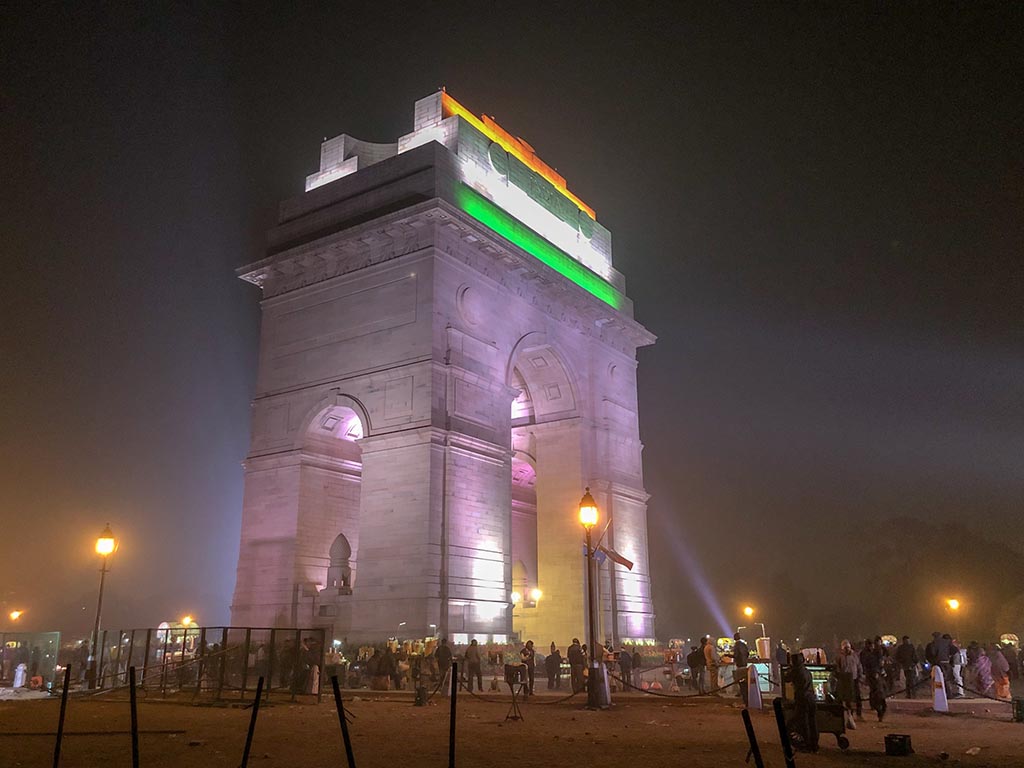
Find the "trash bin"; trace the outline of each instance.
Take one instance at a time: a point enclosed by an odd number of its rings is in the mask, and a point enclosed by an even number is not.
[[[1024,698],[1017,697],[1012,700],[1012,718],[1014,722],[1024,722]]]

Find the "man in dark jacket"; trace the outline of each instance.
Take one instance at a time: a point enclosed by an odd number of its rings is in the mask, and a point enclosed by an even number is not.
[[[624,690],[628,690],[632,683],[632,655],[624,645],[620,650],[619,657],[620,676],[623,684]]]
[[[703,678],[703,672],[704,658],[703,651],[697,646],[691,646],[691,651],[686,658],[686,662],[690,671],[692,688],[699,693],[704,693]]]
[[[736,668],[736,678],[744,706],[748,706],[748,687],[747,676],[748,672],[749,648],[738,632],[734,634],[733,658]]]
[[[917,682],[916,668],[918,661],[916,650],[914,646],[910,641],[909,637],[905,635],[902,638],[901,644],[897,647],[895,655],[896,662],[903,674],[906,694],[906,698],[914,698],[914,687]]]
[[[443,696],[448,696],[450,692],[450,684],[448,679],[451,671],[451,667],[453,660],[453,654],[451,649],[448,644],[447,638],[442,638],[435,652],[438,670],[441,681],[441,691]]]
[[[794,718],[793,725],[803,742],[803,748],[812,752],[818,752],[818,731],[816,721],[816,697],[812,678],[810,672],[806,668],[802,654],[796,653],[791,656],[791,678],[793,686],[794,708]]]
[[[869,704],[876,712],[880,723],[884,718],[887,707],[881,663],[881,659],[872,639],[866,639],[860,655],[861,664],[865,678],[869,687]]]
[[[567,651],[568,661],[570,665],[572,690],[575,694],[584,688],[584,669],[586,665],[586,659],[578,638],[573,638],[572,643]]]

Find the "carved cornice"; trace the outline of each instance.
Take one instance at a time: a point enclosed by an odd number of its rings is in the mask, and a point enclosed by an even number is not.
[[[436,198],[281,252],[238,270],[242,279],[261,287],[267,299],[434,247],[441,254],[457,260],[498,283],[543,313],[632,357],[636,348],[654,343],[656,337],[630,316],[609,306],[463,213],[443,199]]]

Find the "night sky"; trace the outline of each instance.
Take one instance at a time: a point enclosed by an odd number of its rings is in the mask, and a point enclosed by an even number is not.
[[[0,244],[4,281],[0,335],[0,603],[27,610],[25,627],[84,633],[91,627],[98,574],[90,543],[108,520],[122,542],[109,582],[106,626],[146,626],[190,612],[207,625],[226,621],[234,579],[256,354],[259,291],[234,277],[234,268],[259,258],[279,200],[301,192],[305,175],[316,170],[320,140],[342,133],[387,142],[411,130],[413,102],[444,85],[462,103],[528,140],[613,233],[615,266],[625,274],[638,317],[660,340],[640,353],[639,386],[658,631],[662,638],[719,630],[711,602],[729,623],[749,601],[774,635],[932,631],[943,623],[941,596],[956,592],[967,604],[962,620],[979,634],[1024,629],[1024,135],[1024,11],[1015,3],[774,6],[725,4],[661,14],[626,3],[611,13],[592,3],[552,13],[549,6],[425,5],[336,4],[319,11],[253,3],[218,12],[149,3],[88,10],[41,4],[3,19],[0,77]]]

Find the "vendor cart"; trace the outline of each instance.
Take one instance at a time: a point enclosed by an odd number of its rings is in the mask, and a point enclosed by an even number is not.
[[[845,707],[834,699],[830,691],[830,680],[834,671],[834,665],[811,665],[806,666],[811,675],[814,686],[816,702],[816,721],[818,734],[833,734],[840,749],[845,751],[849,746],[849,741],[845,734],[846,726],[846,718]],[[791,672],[791,667],[785,666],[781,667],[782,684],[782,704],[786,722],[795,743],[799,741],[799,736],[791,725],[794,719],[795,710]]]

